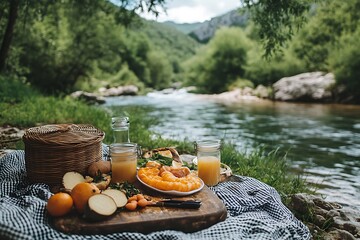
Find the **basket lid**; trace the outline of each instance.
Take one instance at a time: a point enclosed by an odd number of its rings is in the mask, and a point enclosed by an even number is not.
[[[105,135],[103,131],[97,129],[93,126],[88,124],[54,124],[52,125],[45,125],[37,127],[33,127],[26,130],[23,136],[24,142],[29,143],[37,143],[53,145],[68,145],[92,143],[95,141],[102,141]]]

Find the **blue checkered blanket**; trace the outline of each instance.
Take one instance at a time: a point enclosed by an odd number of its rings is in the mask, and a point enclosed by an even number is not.
[[[228,212],[227,219],[208,228],[194,233],[186,233],[168,230],[155,232],[148,234],[121,232],[103,235],[71,235],[60,232],[51,227],[45,211],[46,203],[51,194],[49,186],[45,184],[29,184],[27,180],[24,156],[24,151],[18,150],[4,156],[0,160],[0,239],[117,239],[202,239],[206,240],[217,239],[311,239],[308,228],[293,215],[282,203],[279,195],[275,189],[253,178],[240,176],[236,176],[236,181],[221,183],[211,188],[224,203]]]

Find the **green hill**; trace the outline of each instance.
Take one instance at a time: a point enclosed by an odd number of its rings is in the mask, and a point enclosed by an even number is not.
[[[165,24],[154,21],[148,21],[143,21],[144,26],[140,30],[146,34],[149,39],[153,44],[159,51],[164,51],[168,56],[172,55],[178,57],[182,60],[187,58],[191,56],[195,53],[196,48],[199,47],[199,43],[192,38],[185,34]]]
[[[143,20],[143,25],[139,30],[145,34],[148,38],[156,50],[164,53],[167,58],[172,64],[175,72],[178,72],[179,63],[189,58],[195,54],[196,50],[200,45],[197,41],[192,38],[184,33],[166,24],[152,21]]]
[[[172,21],[166,21],[162,23],[164,24],[174,28],[183,33],[188,34],[193,31],[200,27],[203,23],[199,22],[193,23],[181,23],[183,24],[176,23]]]

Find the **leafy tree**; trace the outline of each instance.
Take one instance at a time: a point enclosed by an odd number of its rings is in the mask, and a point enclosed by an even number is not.
[[[0,23],[0,26],[5,26],[5,32],[0,34],[2,37],[0,52],[0,72],[4,71],[13,36],[15,27],[18,17],[21,17],[24,22],[35,16],[39,16],[41,17],[46,13],[48,5],[59,4],[60,1],[55,1],[49,0],[44,2],[40,1],[20,0],[7,0],[0,3],[1,10],[0,11],[0,21],[5,19],[6,23]],[[118,22],[127,23],[131,22],[136,10],[151,12],[158,16],[158,7],[163,7],[166,0],[117,0],[118,7],[116,13]],[[82,13],[88,15],[92,11],[86,11],[93,7],[97,7],[102,4],[105,0],[100,1],[80,0],[78,1],[73,1],[74,5],[82,6]]]
[[[280,79],[284,77],[291,76],[304,72],[305,68],[302,61],[297,58],[296,57],[291,48],[285,48],[283,53],[275,53],[272,58],[266,59],[261,56],[261,46],[258,44],[254,44],[254,47],[249,50],[248,63],[245,68],[245,77],[250,80],[256,85],[263,84],[261,85],[270,86],[274,83]]]
[[[251,15],[253,20],[257,25],[259,29],[259,35],[264,45],[265,51],[265,56],[269,56],[284,46],[287,41],[290,40],[296,30],[303,26],[306,21],[305,13],[310,9],[312,3],[317,0],[243,0],[240,1],[251,10]]]
[[[17,27],[15,41],[12,47],[13,52],[7,63],[15,62],[14,53],[19,60],[22,67],[27,70],[24,74],[29,82],[46,92],[50,93],[68,91],[72,91],[73,86],[85,86],[89,89],[98,87],[102,80],[118,78],[123,79],[127,75],[139,86],[143,86],[139,81],[152,85],[154,81],[151,78],[150,64],[148,54],[152,48],[146,36],[140,34],[130,30],[126,31],[121,23],[119,25],[119,8],[109,1],[92,1],[88,0],[76,1],[57,1],[47,7],[46,15],[39,18],[34,16],[29,19],[25,25]],[[122,1],[122,7],[127,6]],[[139,18],[133,16],[134,21]],[[138,8],[132,4],[133,9]],[[79,83],[81,81],[87,84]]]
[[[172,67],[170,64],[166,59],[166,57],[163,53],[155,51],[150,51],[147,55],[148,67],[149,65],[150,73],[150,78],[151,82],[147,83],[147,87],[148,86],[152,88],[161,89],[168,87],[169,87],[170,84],[172,79]]]
[[[350,101],[360,103],[360,46],[359,42],[360,36],[360,26],[354,33],[350,34],[346,34],[341,37],[340,43],[330,54],[329,60],[331,69],[335,74],[337,84],[346,86],[346,93],[347,97],[346,101]],[[345,98],[344,96],[341,98]]]
[[[47,16],[42,21],[34,21],[32,26],[28,26],[22,34],[27,35],[20,38],[23,40],[19,47],[27,50],[21,57],[22,64],[26,66],[31,70],[27,75],[28,81],[39,88],[47,92],[62,91],[71,90],[72,87],[80,77],[87,76],[93,68],[93,60],[100,59],[108,54],[113,55],[114,46],[113,39],[114,35],[108,26],[116,27],[112,18],[103,11],[98,10],[98,6],[107,7],[102,5],[80,5],[71,1],[58,2],[50,9]]]
[[[187,75],[190,82],[197,85],[202,91],[213,93],[217,93],[225,91],[228,85],[230,84],[238,78],[244,75],[247,58],[247,50],[249,47],[249,41],[243,32],[240,28],[221,28],[216,33],[214,37],[205,48],[196,54],[194,58],[190,60],[187,64],[188,71]]]
[[[329,63],[328,59],[329,55],[332,51],[339,43],[343,34],[351,33],[355,31],[360,21],[360,0],[350,0],[342,2],[335,0],[329,0],[320,5],[316,11],[316,15],[310,19],[309,23],[302,29],[299,35],[294,42],[294,50],[298,58],[303,60],[308,70],[312,71],[316,71],[320,70],[325,71],[329,71]]]

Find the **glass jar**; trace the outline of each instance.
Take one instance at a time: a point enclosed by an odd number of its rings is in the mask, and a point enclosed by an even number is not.
[[[221,144],[220,140],[201,140],[196,142],[196,146],[195,144],[197,155],[198,175],[204,182],[207,186],[214,186],[218,184],[220,177],[220,163],[221,159],[220,148]]]
[[[121,143],[130,142],[129,135],[129,131],[130,125],[129,118],[125,116],[120,116],[122,117],[112,117],[111,128],[112,126],[113,134],[113,143]]]
[[[110,154],[111,166],[112,175],[111,182],[115,183],[120,182],[124,182],[126,181],[131,183],[135,182],[136,178],[137,168],[137,144],[133,143],[117,143],[111,144],[109,150]]]

